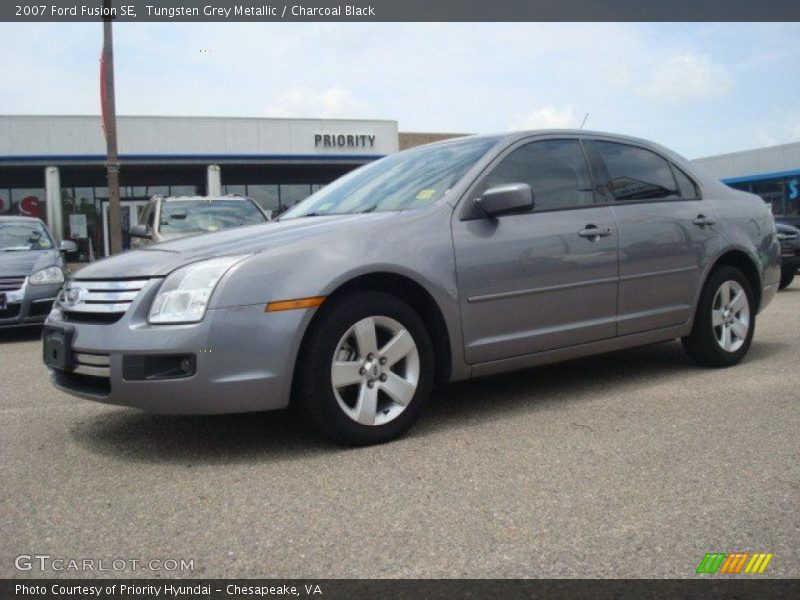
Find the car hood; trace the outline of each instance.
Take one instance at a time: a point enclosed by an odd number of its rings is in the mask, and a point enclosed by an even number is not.
[[[30,251],[14,251],[8,252],[0,251],[0,277],[7,276],[27,276],[40,269],[59,263],[59,253],[54,250],[32,250]]]
[[[307,217],[234,228],[218,232],[191,236],[150,246],[140,250],[132,251],[99,261],[82,269],[76,276],[80,279],[109,279],[164,276],[184,265],[201,260],[220,256],[261,253],[275,250],[300,238],[306,240],[325,235],[334,230],[346,236],[349,225],[370,220],[378,221],[392,218],[397,212],[363,214]]]

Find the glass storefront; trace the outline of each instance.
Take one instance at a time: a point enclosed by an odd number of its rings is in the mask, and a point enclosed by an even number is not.
[[[304,184],[229,184],[221,186],[223,195],[232,194],[246,196],[252,198],[264,209],[277,214],[286,210],[306,198],[313,193],[324,187],[324,184]]]
[[[795,217],[800,216],[800,174],[792,176],[768,179],[759,179],[751,181],[738,181],[727,183],[730,187],[759,195],[772,207],[773,215]]]
[[[0,188],[0,215],[28,216],[44,219],[46,214],[46,201],[45,190],[42,188]]]

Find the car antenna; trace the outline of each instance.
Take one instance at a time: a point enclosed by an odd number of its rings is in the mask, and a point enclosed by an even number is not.
[[[587,112],[579,128],[581,130],[582,130],[588,119],[589,115],[589,113]]]

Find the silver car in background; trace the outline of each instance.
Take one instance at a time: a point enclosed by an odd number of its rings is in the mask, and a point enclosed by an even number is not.
[[[58,242],[40,219],[31,217],[9,216],[0,216],[0,328],[34,325],[41,325],[51,310],[53,303],[65,280],[67,269],[62,253],[77,251],[74,241]]]
[[[676,338],[698,364],[715,367],[733,366],[746,354],[753,338],[757,314],[773,299],[780,277],[779,247],[770,208],[757,196],[732,190],[666,148],[643,140],[600,133],[566,130],[467,137],[401,152],[355,170],[294,207],[275,222],[179,240],[120,255],[86,267],[68,282],[47,322],[42,349],[53,383],[60,389],[88,399],[164,413],[223,413],[279,409],[293,403],[320,432],[345,445],[388,441],[408,430],[426,404],[434,385]]]
[[[229,195],[217,197],[213,196],[189,196],[167,197],[155,196],[149,200],[143,224],[131,226],[129,232],[132,238],[131,245],[132,249],[142,248],[148,245],[203,233],[209,233],[240,226],[264,223],[270,220],[270,216],[253,200],[246,197]]]

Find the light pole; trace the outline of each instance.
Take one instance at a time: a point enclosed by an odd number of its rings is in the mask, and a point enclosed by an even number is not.
[[[109,202],[109,245],[111,255],[122,252],[121,209],[119,187],[119,166],[116,120],[114,74],[113,39],[111,9],[112,0],[103,0],[104,15],[104,37],[101,73],[101,98],[103,121],[107,144],[107,171]]]

